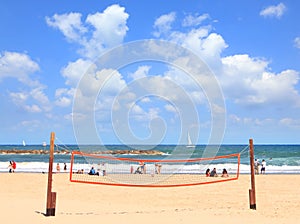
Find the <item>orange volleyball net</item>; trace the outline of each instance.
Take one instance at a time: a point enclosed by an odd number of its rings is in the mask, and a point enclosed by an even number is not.
[[[240,154],[223,155],[210,158],[172,159],[173,160],[164,159],[158,160],[142,159],[107,156],[73,151],[71,156],[70,177],[71,182],[106,185],[125,186],[152,187],[165,187],[186,186],[206,184],[235,180],[239,178]],[[209,169],[212,176],[206,174],[207,169]],[[213,171],[215,167],[216,175],[212,175]],[[222,174],[225,168],[228,174]]]

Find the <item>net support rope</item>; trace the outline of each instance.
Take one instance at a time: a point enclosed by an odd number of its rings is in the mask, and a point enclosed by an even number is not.
[[[247,152],[248,154],[249,149],[249,145],[247,145],[248,146],[245,146],[243,150],[240,151],[242,152],[238,153],[241,155]],[[246,150],[247,150],[247,151],[246,152]]]
[[[59,141],[59,144],[61,144],[61,145],[55,144],[56,148],[58,149],[62,148],[60,149],[67,151],[73,151],[61,141],[56,137],[55,139]]]

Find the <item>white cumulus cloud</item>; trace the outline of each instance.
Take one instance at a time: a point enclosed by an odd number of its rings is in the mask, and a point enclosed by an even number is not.
[[[176,17],[176,13],[174,12],[172,12],[168,14],[165,14],[156,19],[154,23],[154,28],[157,30],[152,34],[156,37],[160,37],[161,35],[166,33],[170,31],[171,30],[171,26]]]
[[[220,82],[224,90],[227,97],[232,99],[239,104],[266,104],[277,104],[277,106],[288,106],[286,105],[300,106],[300,96],[296,89],[299,78],[299,73],[296,71],[288,69],[276,74],[269,71],[270,70],[268,61],[262,59],[249,57],[249,55],[235,55],[222,58],[223,68],[223,76]]]
[[[215,63],[220,60],[221,54],[228,46],[222,36],[219,34],[212,32],[212,27],[209,25],[203,26],[199,26],[200,23],[206,19],[210,18],[209,14],[204,14],[200,16],[193,16],[189,15],[184,18],[182,22],[184,26],[189,27],[187,31],[172,30],[171,24],[175,21],[176,18],[174,13],[171,13],[160,16],[155,22],[154,26],[158,31],[153,35],[157,37],[162,37],[169,41],[174,42],[184,47],[189,49],[198,55],[210,66],[214,66],[218,63]]]
[[[144,66],[139,66],[137,70],[133,73],[129,74],[129,78],[130,77],[133,79],[137,79],[146,77],[151,67],[150,66],[146,66],[146,65]]]
[[[127,21],[129,14],[125,12],[125,8],[115,4],[108,7],[102,12],[97,12],[93,14],[88,14],[85,21],[82,21],[82,14],[80,13],[55,14],[51,17],[46,17],[46,23],[51,27],[56,28],[61,31],[68,41],[73,42],[79,45],[78,53],[82,56],[88,58],[94,58],[99,56],[106,50],[122,43],[125,36],[128,30]]]
[[[41,111],[48,112],[51,108],[51,104],[47,96],[44,91],[46,89],[45,85],[41,84],[33,75],[40,70],[38,63],[32,60],[27,54],[14,52],[9,52],[5,51],[0,57],[0,82],[7,78],[12,78],[20,82],[22,86],[22,91],[17,92],[15,89],[13,91],[8,88],[8,97],[17,107],[21,108],[26,111],[33,113],[43,112]]]
[[[300,49],[300,37],[296,37],[294,40],[294,44],[296,48]]]
[[[279,3],[278,5],[273,5],[269,6],[264,9],[260,11],[260,15],[266,17],[272,17],[281,18],[282,14],[283,15],[287,8],[286,7],[283,3]]]
[[[44,92],[44,87],[37,87],[30,90],[31,91],[15,92],[11,92],[10,91],[9,96],[13,103],[20,108],[21,108],[28,112],[38,113],[41,112],[49,112],[52,108],[51,102],[50,101],[48,97]]]
[[[182,24],[184,27],[191,26],[197,26],[201,24],[202,24],[202,22],[210,18],[209,14],[205,13],[206,14],[198,15],[189,15],[185,17],[182,23]]]
[[[174,106],[170,104],[166,104],[164,107],[167,111],[171,112],[176,113],[178,112]]]
[[[60,14],[55,14],[51,17],[46,17],[46,23],[50,26],[59,29],[64,35],[66,37],[68,41],[80,42],[84,41],[82,39],[82,34],[83,34],[88,31],[87,30],[83,25],[81,21],[82,14],[78,13],[71,13],[67,14],[63,14],[59,15]]]
[[[58,106],[63,107],[67,107],[71,105],[74,95],[75,89],[73,88],[69,89],[65,88],[61,88],[56,90],[55,95],[56,98],[55,103]]]
[[[64,82],[68,85],[73,86],[71,87],[76,87],[83,75],[85,75],[88,70],[93,65],[90,60],[85,60],[80,58],[74,62],[69,62],[68,65],[63,68],[62,68],[61,72],[66,81]]]
[[[36,72],[40,69],[38,64],[30,58],[27,54],[14,52],[9,52],[7,51],[2,54],[0,54],[0,82],[4,79],[9,77],[12,78],[16,78],[16,79],[24,84],[31,86],[36,85],[40,84],[29,77],[31,75]]]

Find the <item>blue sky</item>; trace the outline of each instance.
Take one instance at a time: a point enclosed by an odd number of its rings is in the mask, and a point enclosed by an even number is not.
[[[49,140],[50,132],[55,131],[58,144],[78,143],[78,132],[74,128],[74,119],[86,117],[87,101],[80,101],[80,106],[74,110],[74,96],[78,96],[78,86],[87,69],[110,50],[131,42],[147,39],[163,40],[185,48],[197,55],[210,69],[216,78],[221,89],[224,99],[223,113],[226,127],[220,141],[227,144],[246,144],[249,138],[253,138],[255,143],[264,144],[277,144],[300,143],[300,86],[299,81],[300,73],[300,3],[296,1],[242,1],[198,1],[194,0],[186,1],[179,0],[165,1],[101,1],[97,0],[79,1],[20,1],[2,1],[0,9],[0,28],[1,32],[0,51],[0,144],[21,144],[23,139],[29,144],[38,144]],[[159,132],[161,144],[180,143],[180,136],[186,137],[186,130],[190,131],[193,140],[200,145],[209,142],[213,123],[212,116],[214,110],[206,92],[196,86],[188,75],[169,65],[158,62],[141,61],[123,67],[117,70],[101,92],[99,88],[104,85],[97,77],[98,72],[105,76],[105,71],[95,71],[94,75],[82,82],[81,96],[89,92],[98,97],[94,103],[94,125],[101,142],[107,144],[121,143],[118,122],[128,124],[133,135],[139,139],[138,144]],[[140,98],[130,104],[125,118],[116,112],[123,96],[138,94],[128,87],[137,80],[145,77],[146,87],[153,90],[152,95]],[[191,101],[197,113],[196,119],[192,113],[183,115],[195,118],[182,126],[182,118],[178,112],[183,105],[185,92]],[[183,88],[184,94],[173,89],[165,88],[170,80]],[[82,128],[80,134],[89,141],[90,130]]]

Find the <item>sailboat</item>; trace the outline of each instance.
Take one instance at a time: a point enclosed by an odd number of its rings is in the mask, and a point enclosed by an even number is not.
[[[22,142],[23,147],[24,146],[26,146],[26,144],[24,140]]]
[[[195,145],[192,143],[191,138],[189,133],[188,131],[187,138],[188,144],[185,146],[188,148],[195,148]]]

